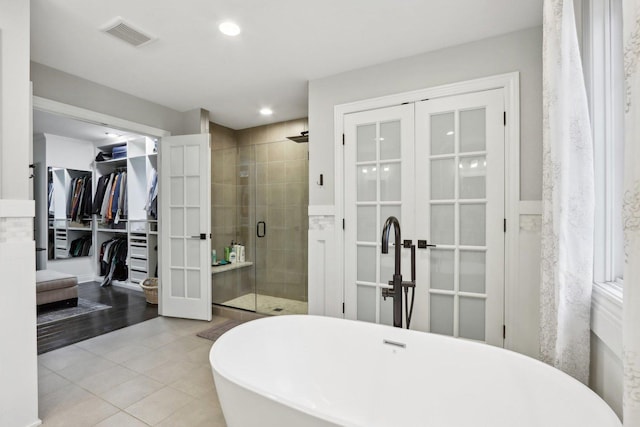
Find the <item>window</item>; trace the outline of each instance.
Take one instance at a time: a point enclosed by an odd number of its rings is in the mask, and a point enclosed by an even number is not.
[[[596,283],[606,286],[608,292],[615,296],[622,297],[622,280],[624,264],[624,248],[622,224],[624,113],[624,75],[622,31],[622,0],[582,0],[582,52],[586,86],[589,99],[595,151],[596,203],[595,226],[594,279]]]

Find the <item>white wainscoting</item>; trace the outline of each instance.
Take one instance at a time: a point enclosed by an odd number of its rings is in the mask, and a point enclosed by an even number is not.
[[[539,359],[539,306],[540,296],[539,292],[541,253],[541,201],[520,201],[519,206],[518,253],[515,259],[517,263],[517,282],[509,284],[509,291],[511,295],[509,308],[511,313],[507,327],[507,348]]]
[[[336,233],[338,229],[334,213],[333,206],[309,206],[308,263],[308,281],[309,285],[308,304],[309,314],[322,315],[337,317],[343,317],[342,304],[343,299],[341,279],[336,267],[337,245]]]
[[[36,206],[32,200],[0,200],[0,271],[2,275],[0,290],[0,336],[5,338],[8,351],[0,351],[0,384],[7,385],[0,392],[1,403],[13,403],[0,411],[0,424],[16,426],[39,425],[39,421],[32,420],[37,414],[36,303],[35,280],[35,243],[33,235],[33,220]]]

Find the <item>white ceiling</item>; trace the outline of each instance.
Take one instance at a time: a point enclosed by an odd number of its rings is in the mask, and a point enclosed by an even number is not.
[[[202,108],[209,110],[215,122],[236,129],[307,116],[307,81],[317,78],[538,25],[542,23],[542,0],[153,0],[31,0],[32,16],[31,54],[32,60],[180,111]],[[98,30],[118,16],[140,29],[158,38],[155,42],[136,48]],[[242,33],[233,39],[218,32],[218,23],[231,19],[241,25]],[[257,111],[265,106],[272,107],[274,115],[265,119]]]

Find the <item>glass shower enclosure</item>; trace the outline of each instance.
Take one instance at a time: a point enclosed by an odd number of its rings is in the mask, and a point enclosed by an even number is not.
[[[307,314],[308,164],[308,144],[285,140],[275,142],[216,149],[212,151],[212,247],[215,252],[218,264],[225,260],[225,248],[237,244],[244,245],[245,261],[212,266],[212,296],[215,304],[272,315],[283,314]]]

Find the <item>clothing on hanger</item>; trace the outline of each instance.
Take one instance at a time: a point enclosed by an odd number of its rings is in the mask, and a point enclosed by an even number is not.
[[[100,273],[104,278],[100,286],[110,286],[113,280],[127,280],[128,276],[128,267],[126,263],[127,257],[127,239],[122,237],[116,237],[105,242],[101,245],[100,260]]]

